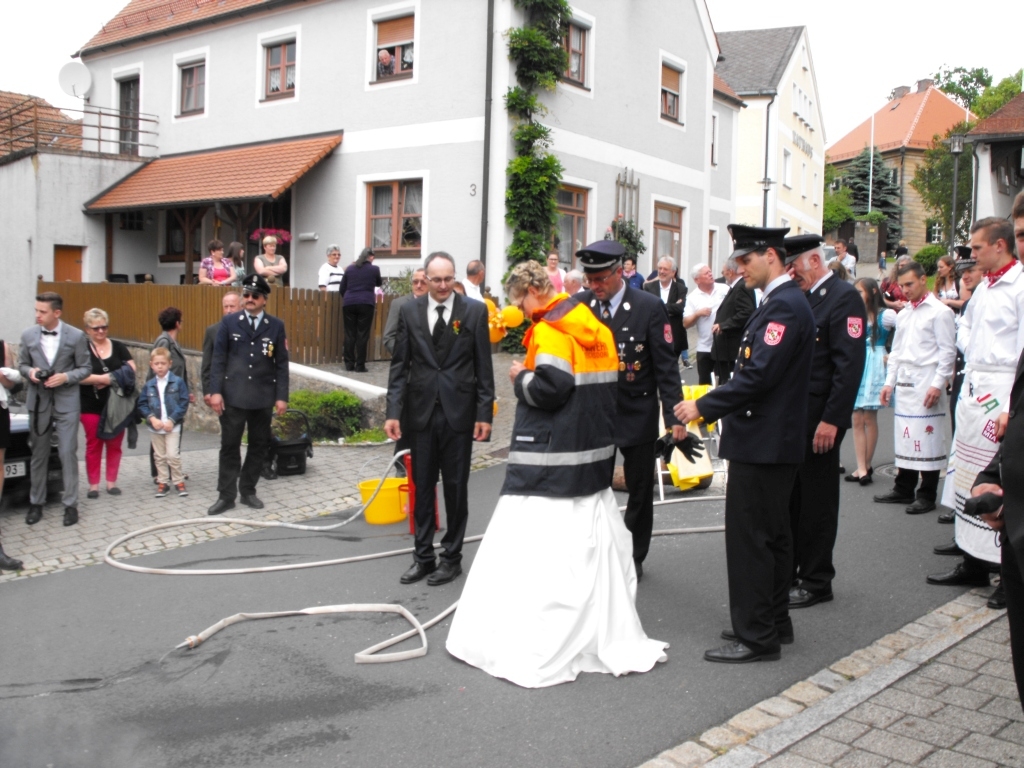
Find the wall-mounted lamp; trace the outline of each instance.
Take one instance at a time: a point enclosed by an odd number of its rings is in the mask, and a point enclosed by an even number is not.
[[[300,242],[314,242],[319,240],[319,234],[315,232],[306,232],[298,234],[298,238]]]

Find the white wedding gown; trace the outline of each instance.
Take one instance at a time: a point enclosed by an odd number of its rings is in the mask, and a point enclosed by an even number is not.
[[[624,524],[611,489],[579,499],[502,495],[468,577],[447,640],[446,649],[454,656],[485,671],[525,687],[544,687],[574,680],[580,672],[599,672],[617,675],[649,671],[658,661],[666,661],[666,643],[647,638],[635,609],[636,579],[631,536]]]

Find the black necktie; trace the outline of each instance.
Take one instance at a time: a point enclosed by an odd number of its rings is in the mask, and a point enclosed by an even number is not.
[[[257,318],[252,316],[248,316],[250,326],[252,331],[255,332],[257,327]]]
[[[604,321],[610,321],[612,317],[610,307],[610,301],[606,300],[601,302],[602,306],[602,310],[601,319]]]
[[[52,336],[56,336],[58,335],[58,331],[52,331],[42,330],[42,334],[45,335]]]
[[[439,347],[446,328],[446,325],[444,319],[444,312],[445,308],[443,305],[439,305],[436,309],[438,317],[432,331],[432,339],[435,349]]]

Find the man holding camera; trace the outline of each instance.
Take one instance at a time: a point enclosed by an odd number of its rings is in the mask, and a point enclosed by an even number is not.
[[[77,440],[80,412],[79,382],[92,373],[88,345],[84,333],[60,320],[63,305],[62,296],[47,291],[36,296],[35,311],[36,325],[22,333],[19,357],[19,371],[28,384],[26,405],[30,415],[30,443],[32,447],[30,505],[25,522],[32,526],[40,520],[47,495],[48,466],[52,434],[56,433],[63,475],[64,526],[77,524],[78,477]]]

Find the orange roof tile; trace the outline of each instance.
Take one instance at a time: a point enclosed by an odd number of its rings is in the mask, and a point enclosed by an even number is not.
[[[738,102],[742,103],[742,99],[722,77],[718,73],[714,73],[713,86],[714,91]]]
[[[260,10],[259,6],[271,8],[287,4],[288,0],[130,0],[126,6],[84,45],[79,55],[113,44],[122,43],[133,39],[214,20],[248,10]]]
[[[165,157],[149,162],[86,204],[86,211],[93,213],[153,207],[170,207],[244,200],[274,200],[341,143],[342,135],[329,135]]]
[[[0,91],[0,155],[6,155],[16,151],[33,148],[72,151],[81,151],[82,121],[73,119],[40,97],[4,91]]]
[[[967,135],[971,136],[1020,135],[1024,134],[1024,93],[1017,95],[998,110],[988,117],[981,120]]]
[[[930,86],[927,90],[908,94],[900,98],[893,99],[874,114],[874,144],[882,153],[903,147],[923,150],[930,147],[935,134],[943,134],[955,124],[976,118],[935,86]],[[871,132],[871,119],[869,118],[829,148],[827,154],[830,162],[838,162],[855,157],[869,145]]]

